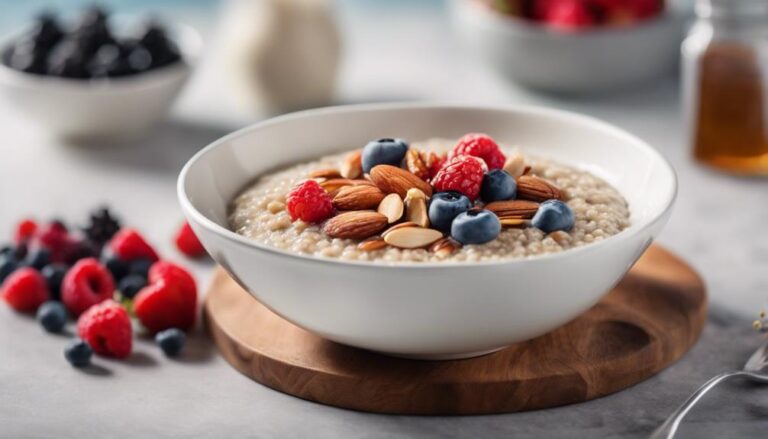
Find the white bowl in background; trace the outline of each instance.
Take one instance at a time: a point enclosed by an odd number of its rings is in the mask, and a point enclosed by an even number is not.
[[[576,94],[616,90],[647,81],[673,71],[678,62],[686,13],[670,6],[660,17],[648,19],[622,28],[597,28],[576,32],[566,32],[550,29],[542,25],[496,12],[477,0],[451,0],[452,21],[461,38],[469,48],[488,64],[505,76],[527,87],[555,93]]]
[[[254,297],[287,320],[335,342],[399,356],[427,359],[447,359],[475,356],[544,334],[564,324],[592,306],[629,270],[667,221],[676,195],[676,178],[673,169],[653,148],[630,134],[593,118],[560,111],[526,107],[479,107],[419,104],[379,104],[310,110],[271,119],[226,136],[197,153],[184,167],[178,181],[178,194],[183,211],[208,252]],[[227,216],[229,203],[245,185],[264,172],[331,153],[362,147],[371,138],[394,136],[415,140],[435,137],[456,138],[468,132],[486,132],[504,144],[520,145],[526,153],[552,158],[599,175],[616,187],[629,202],[632,226],[606,240],[563,252],[504,262],[457,263],[392,263],[352,262],[298,255],[259,244],[229,230]]]
[[[94,80],[65,78],[33,74],[17,71],[0,62],[0,95],[9,106],[17,110],[44,130],[61,139],[78,143],[127,140],[143,136],[159,121],[163,119],[189,77],[202,47],[202,42],[198,33],[189,26],[169,23],[166,27],[169,37],[178,45],[184,61],[143,73],[129,76]],[[19,35],[15,35],[1,42],[3,48]]]

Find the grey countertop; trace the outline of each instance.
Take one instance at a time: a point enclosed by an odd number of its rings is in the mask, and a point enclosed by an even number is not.
[[[550,106],[591,114],[629,130],[654,145],[674,164],[680,176],[680,192],[675,212],[658,241],[687,259],[705,278],[714,309],[702,339],[684,359],[661,374],[626,391],[593,402],[521,414],[450,418],[371,415],[326,407],[287,396],[253,383],[230,368],[201,333],[194,336],[187,357],[174,362],[163,357],[148,340],[139,340],[131,360],[124,362],[96,359],[97,367],[85,373],[70,368],[61,357],[66,337],[45,335],[32,319],[0,307],[0,437],[388,437],[405,436],[460,437],[643,437],[710,375],[740,366],[761,340],[748,327],[768,296],[768,235],[764,228],[768,213],[768,181],[728,177],[694,165],[683,141],[675,78],[671,77],[626,93],[578,100],[532,94],[509,84],[456,49],[442,11],[427,7],[397,8],[377,14],[360,7],[341,8],[347,56],[342,67],[339,95],[341,103],[387,100],[435,100],[489,104],[512,103]],[[10,104],[0,104],[0,230],[9,232],[19,217],[28,215],[83,220],[87,211],[99,203],[110,202],[128,223],[140,229],[171,259],[184,260],[172,249],[169,237],[182,218],[175,199],[175,178],[184,161],[206,143],[254,119],[232,108],[214,79],[222,77],[215,61],[204,65],[174,110],[173,117],[148,138],[137,144],[85,148],[61,145],[16,116]],[[768,390],[735,381],[719,388],[691,413],[680,437],[759,437],[768,432]],[[392,40],[374,24],[382,18],[398,24],[398,39]],[[193,263],[202,286],[209,280],[211,264]],[[381,62],[409,68],[380,69]],[[430,52],[430,63],[422,62],[424,52]]]

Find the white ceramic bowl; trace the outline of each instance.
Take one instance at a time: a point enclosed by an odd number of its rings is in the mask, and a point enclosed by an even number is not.
[[[496,12],[476,0],[452,0],[451,5],[452,18],[459,35],[469,48],[488,64],[505,76],[525,86],[554,93],[575,94],[616,90],[640,83],[672,71],[679,58],[679,49],[683,33],[684,14],[676,9],[670,9],[662,16],[619,29],[600,28],[578,32],[565,32],[549,29],[543,26]]]
[[[164,117],[190,75],[201,47],[201,39],[195,30],[188,26],[168,24],[167,28],[169,35],[178,45],[184,58],[184,62],[136,75],[92,81],[38,75],[21,72],[0,63],[0,97],[4,98],[5,104],[17,110],[30,120],[55,137],[78,143],[85,143],[134,139],[145,134]],[[3,48],[18,35],[14,35],[0,43]]]
[[[381,104],[309,110],[268,120],[222,138],[195,155],[181,171],[177,192],[184,212],[206,249],[238,282],[266,306],[293,323],[336,342],[400,356],[434,359],[460,358],[482,354],[549,332],[588,309],[626,273],[667,221],[676,193],[676,178],[672,167],[649,145],[627,133],[595,119],[566,112],[526,107],[477,107],[413,104]],[[600,242],[559,253],[506,262],[404,264],[385,265],[366,262],[347,262],[303,256],[261,245],[228,230],[227,209],[230,201],[246,184],[267,170],[362,146],[370,139],[389,136],[419,139],[435,137],[456,138],[468,132],[486,132],[505,144],[520,145],[527,153],[550,157],[595,173],[613,184],[629,202],[632,225],[621,233]]]

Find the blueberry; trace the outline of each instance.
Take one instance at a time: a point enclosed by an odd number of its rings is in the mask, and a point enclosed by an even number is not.
[[[37,320],[47,332],[54,333],[61,332],[65,325],[67,320],[67,312],[63,304],[57,301],[47,301],[38,308],[36,315]]]
[[[123,297],[132,298],[148,283],[145,277],[139,274],[130,274],[119,281],[118,285],[118,289],[121,293]]]
[[[167,356],[177,356],[182,350],[186,341],[186,334],[182,331],[176,328],[171,328],[161,331],[155,335],[155,340],[156,342]]]
[[[109,270],[113,277],[115,281],[118,281],[124,277],[129,273],[129,263],[112,254],[107,255],[102,257],[101,263]]]
[[[431,198],[428,210],[428,215],[433,228],[446,232],[451,231],[451,224],[455,217],[461,213],[468,211],[472,206],[471,201],[464,195],[458,192],[452,191],[435,193]]]
[[[515,199],[517,192],[517,185],[514,178],[510,174],[503,170],[499,169],[495,169],[490,171],[484,175],[481,188],[481,197],[484,202],[488,203],[496,201],[501,201]]]
[[[150,259],[137,259],[130,262],[129,274],[137,274],[142,276],[147,279],[148,273],[150,268],[153,263]]]
[[[60,298],[62,280],[67,271],[67,267],[62,264],[51,264],[44,267],[41,271],[41,273],[46,280],[52,298],[56,300]]]
[[[86,50],[82,48],[80,42],[70,38],[65,40],[60,43],[53,49],[48,57],[47,65],[47,72],[50,75],[76,79],[88,78],[88,73],[86,67],[86,61],[90,55]]]
[[[18,268],[16,262],[10,259],[1,258],[0,261],[0,283],[2,283],[5,279],[7,277],[12,273]]]
[[[372,168],[377,165],[386,164],[395,166],[399,166],[403,159],[409,147],[407,142],[402,139],[384,138],[372,141],[365,145],[362,154],[362,166],[365,173],[369,173]]]
[[[560,230],[567,231],[571,229],[574,225],[575,220],[572,210],[564,202],[557,200],[547,200],[541,204],[531,221],[533,226],[538,228],[544,232],[549,233]]]
[[[51,262],[51,254],[49,250],[45,248],[37,248],[29,253],[26,258],[26,265],[30,266],[38,270],[40,270]]]
[[[127,56],[127,61],[131,69],[138,73],[149,70],[153,64],[153,58],[150,52],[144,47],[140,45],[131,48]]]
[[[462,244],[482,244],[491,241],[497,237],[501,230],[501,225],[497,216],[493,213],[487,210],[477,210],[460,213],[454,220],[451,227],[451,236]]]
[[[73,340],[65,347],[64,354],[66,359],[75,367],[84,367],[89,365],[93,352],[90,346],[84,341],[78,338]]]
[[[31,38],[35,41],[38,50],[48,50],[60,41],[64,34],[55,17],[51,12],[43,12],[37,16],[36,20],[30,33]]]
[[[25,243],[19,243],[15,248],[15,259],[16,261],[20,261],[24,259],[27,255],[29,250],[28,245]]]
[[[18,42],[8,49],[4,56],[6,65],[16,70],[28,73],[39,74],[45,74],[46,68],[47,51],[40,50],[34,41],[35,40],[25,39]]]
[[[129,75],[136,72],[131,67],[128,61],[128,49],[117,44],[103,44],[97,51],[89,63],[88,69],[92,77],[117,77]]]

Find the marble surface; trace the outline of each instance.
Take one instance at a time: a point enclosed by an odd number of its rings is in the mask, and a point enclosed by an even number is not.
[[[511,85],[461,51],[451,35],[446,16],[436,2],[374,10],[360,2],[343,2],[338,9],[346,45],[339,86],[339,103],[391,100],[433,100],[487,104],[534,104],[577,111],[599,117],[637,134],[659,149],[675,166],[680,176],[680,194],[672,219],[658,241],[687,259],[706,279],[714,309],[702,340],[687,357],[663,373],[624,392],[585,404],[521,414],[450,418],[371,415],[325,407],[286,396],[246,380],[227,365],[200,333],[193,338],[187,357],[177,361],[166,360],[148,340],[139,340],[134,356],[127,363],[98,359],[96,367],[83,373],[67,366],[60,354],[67,337],[45,336],[33,320],[0,307],[0,437],[330,437],[498,437],[643,437],[710,375],[740,366],[761,340],[748,327],[768,296],[768,235],[763,227],[768,216],[768,181],[724,176],[693,164],[684,141],[675,75],[619,95],[572,99],[534,94]],[[142,230],[170,259],[184,261],[172,248],[168,238],[182,217],[175,199],[175,178],[183,163],[198,149],[223,134],[260,118],[237,110],[222,83],[214,50],[175,108],[172,117],[146,139],[134,144],[75,147],[47,138],[44,131],[16,117],[12,103],[0,102],[0,231],[9,232],[18,217],[27,215],[82,221],[87,210],[103,202],[113,205],[126,222]],[[768,430],[768,394],[765,389],[736,381],[718,389],[691,413],[680,437],[756,437]],[[211,36],[210,23],[196,10],[179,15]],[[208,281],[212,266],[206,262],[192,264],[202,286]],[[379,32],[381,23],[397,23],[397,33]]]

